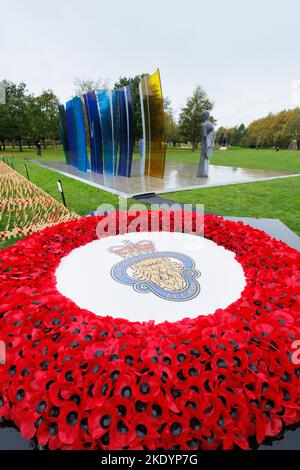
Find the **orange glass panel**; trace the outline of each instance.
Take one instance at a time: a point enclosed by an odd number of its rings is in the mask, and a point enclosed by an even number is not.
[[[164,115],[163,100],[159,69],[152,75],[147,75],[142,78],[140,88],[143,119],[144,139],[144,171],[145,175],[161,178],[164,176],[165,160],[165,155],[166,151],[165,140]]]

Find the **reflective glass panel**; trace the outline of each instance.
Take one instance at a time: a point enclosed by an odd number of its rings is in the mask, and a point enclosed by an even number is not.
[[[140,88],[141,101],[143,124],[144,144],[144,148],[142,160],[142,167],[146,175],[163,178],[165,165],[165,155],[166,151],[165,140],[164,117],[163,100],[159,70],[158,70],[152,75],[146,75],[141,79]]]

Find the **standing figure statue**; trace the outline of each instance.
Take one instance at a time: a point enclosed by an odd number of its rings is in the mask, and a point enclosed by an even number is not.
[[[209,111],[203,111],[201,114],[201,133],[202,135],[200,160],[198,168],[197,177],[207,178],[209,170],[209,161],[212,154],[215,139],[215,135],[216,135],[214,126],[209,119],[210,116]]]

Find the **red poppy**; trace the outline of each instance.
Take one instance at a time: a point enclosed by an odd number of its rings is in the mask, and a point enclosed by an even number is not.
[[[46,229],[28,237],[0,253],[0,339],[6,343],[6,364],[0,365],[0,416],[13,420],[27,439],[33,438],[50,449],[214,449],[249,448],[249,437],[256,436],[258,443],[281,432],[283,424],[297,423],[300,419],[300,365],[292,362],[293,342],[300,338],[300,253],[259,230],[214,216],[204,216],[205,237],[234,252],[236,260],[242,265],[247,283],[239,299],[224,309],[218,309],[210,315],[184,319],[173,323],[134,323],[120,318],[102,317],[80,308],[57,291],[55,273],[61,259],[74,249],[96,239],[96,226],[100,221],[105,228],[101,237],[132,231],[183,231],[200,234],[203,228],[203,218],[196,214],[173,213],[169,224],[167,212],[144,212],[119,213],[98,217],[87,217]]]

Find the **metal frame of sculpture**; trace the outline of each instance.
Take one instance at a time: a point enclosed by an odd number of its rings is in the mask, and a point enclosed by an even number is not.
[[[131,173],[134,142],[133,104],[131,86],[127,86],[114,90],[99,90],[88,92],[83,96],[84,108],[82,100],[77,96],[66,103],[66,109],[61,105],[59,110],[61,135],[66,162],[82,171],[87,171],[90,167],[92,172],[129,177]],[[143,151],[141,157],[141,175],[163,178],[165,165],[165,138],[163,100],[159,70],[152,75],[146,75],[142,77],[140,84],[140,94],[143,128]],[[90,147],[90,164],[87,152],[87,139]],[[88,126],[88,136],[88,140],[85,132]],[[86,121],[84,114],[85,109]]]

